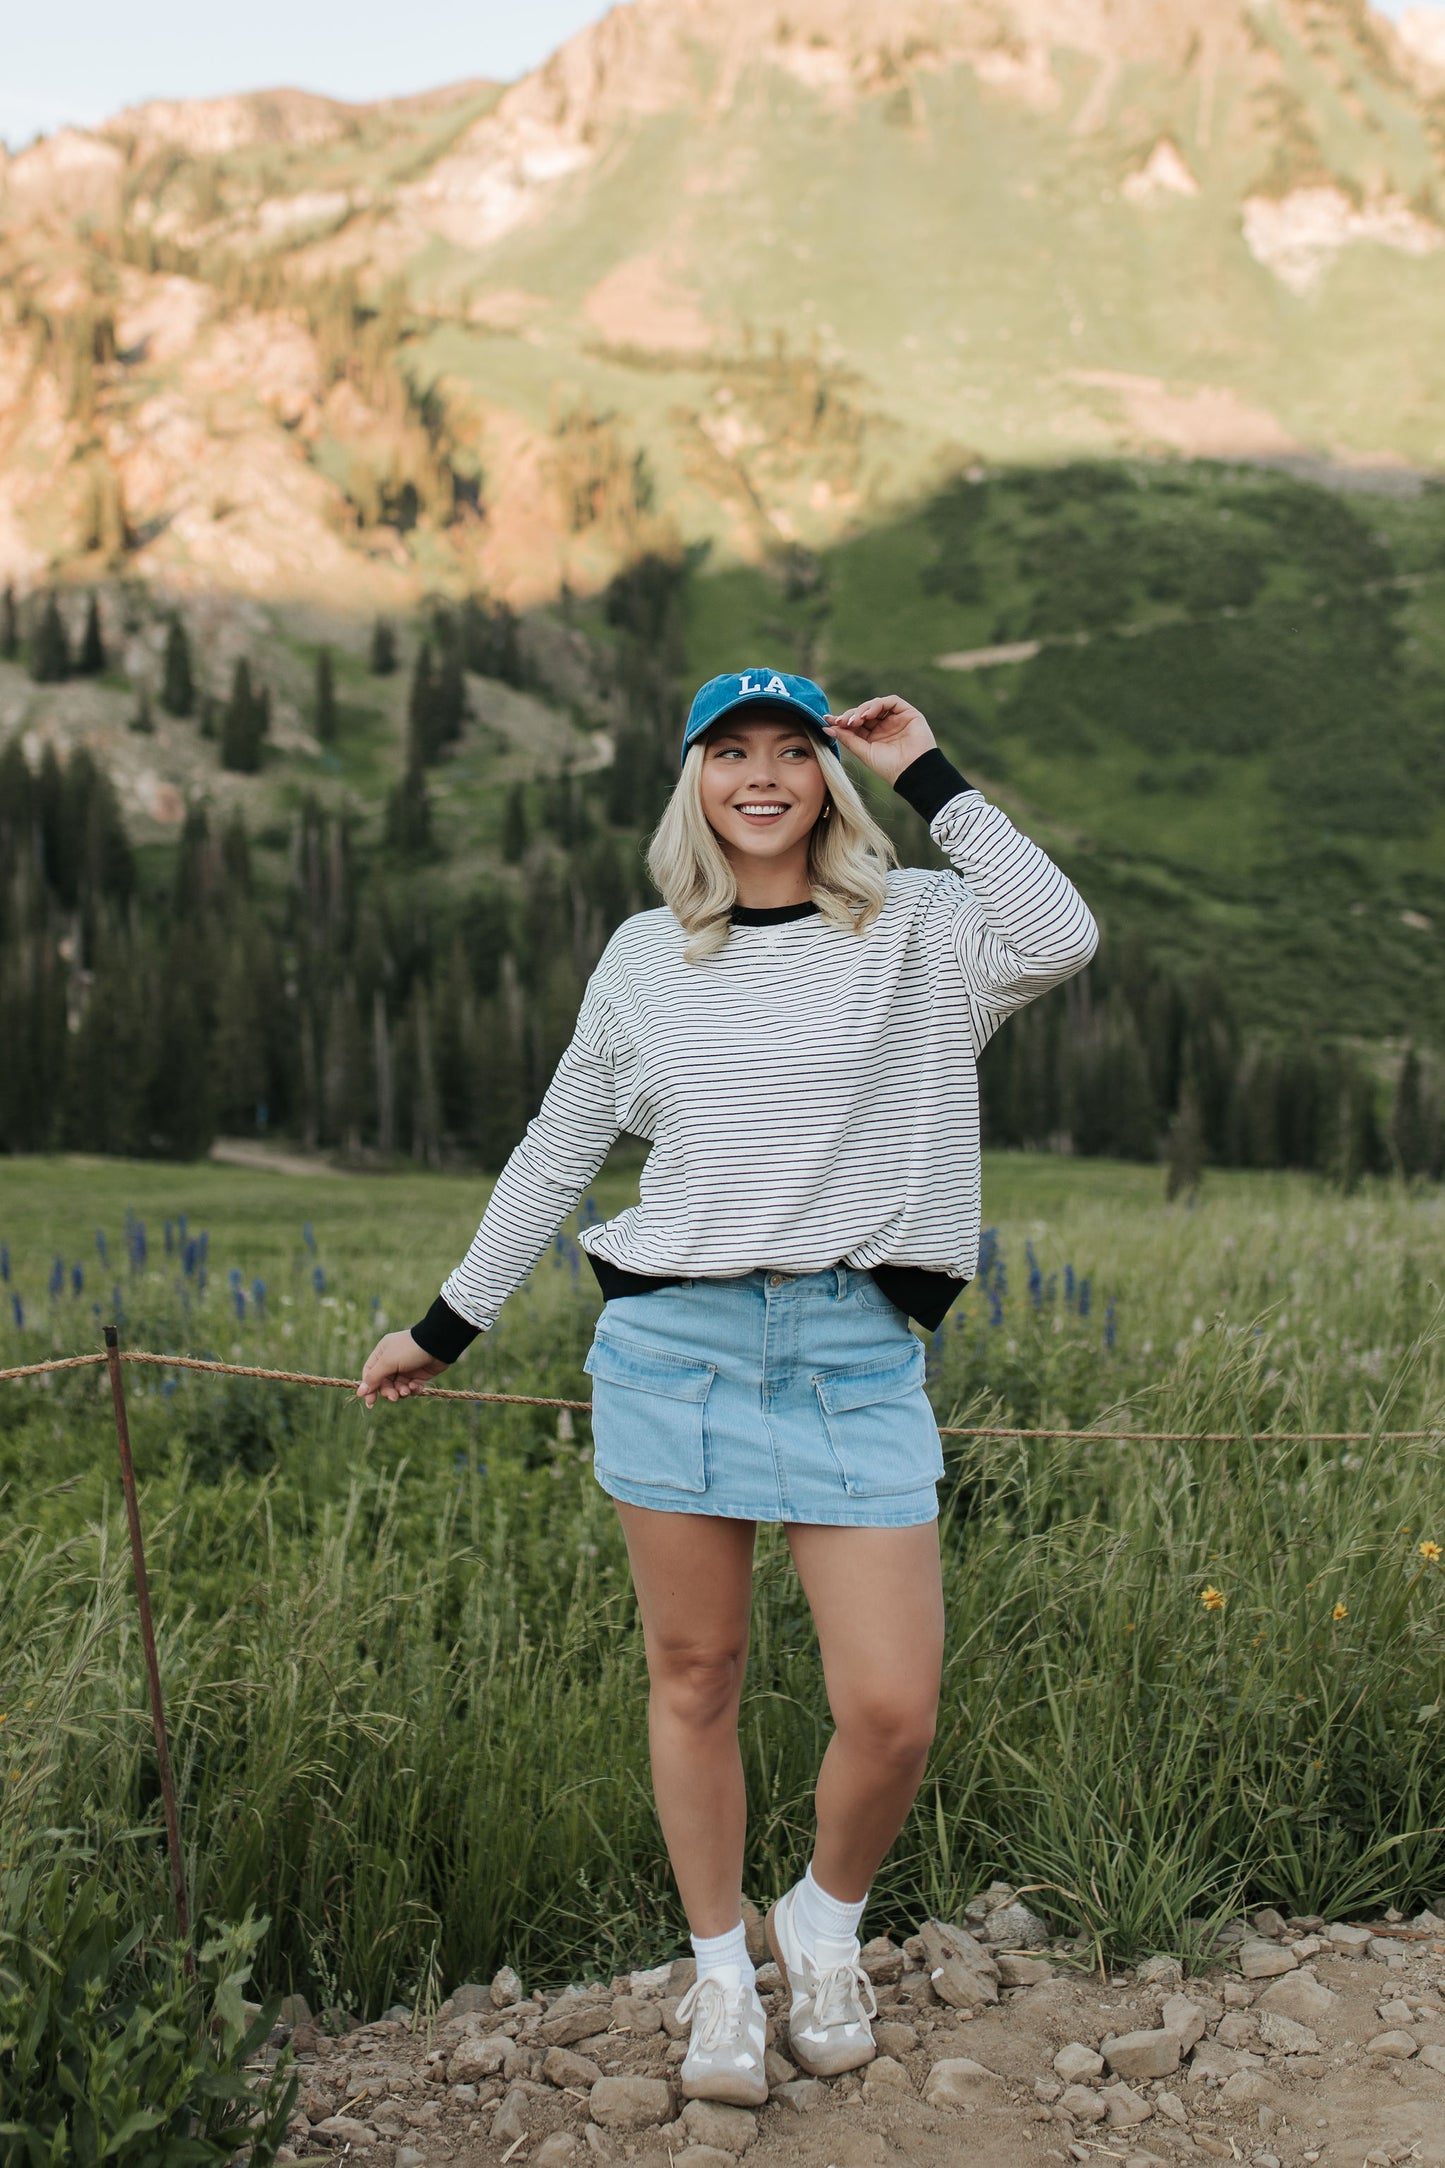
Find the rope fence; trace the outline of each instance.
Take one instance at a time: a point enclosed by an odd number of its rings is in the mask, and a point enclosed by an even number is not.
[[[1445,1439],[1445,1428],[1412,1431],[1290,1432],[1225,1432],[1053,1429],[1001,1426],[939,1425],[940,1435],[984,1438],[1147,1443],[1319,1442],[1323,1443],[1418,1442]],[[267,1380],[273,1382],[356,1392],[358,1379],[294,1372],[144,1351],[116,1350],[119,1362]],[[432,1397],[458,1402],[551,1407],[590,1414],[592,1401],[545,1396],[422,1386],[409,1387],[406,1398]],[[107,1363],[108,1352],[66,1357],[0,1370],[0,1382]]]

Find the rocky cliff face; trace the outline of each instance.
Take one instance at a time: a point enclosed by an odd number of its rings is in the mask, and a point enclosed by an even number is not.
[[[565,578],[584,585],[667,527],[752,557],[784,540],[819,541],[958,463],[1135,448],[1430,467],[1442,454],[1440,249],[1445,236],[1445,57],[1437,15],[1419,9],[1396,29],[1357,0],[1214,0],[1206,11],[1162,0],[787,0],[631,0],[508,89],[480,82],[362,108],[293,91],[131,109],[97,132],[67,130],[0,163],[0,576],[20,582],[121,570],[171,589],[314,595],[347,607],[403,606],[426,590],[485,585],[523,602]]]

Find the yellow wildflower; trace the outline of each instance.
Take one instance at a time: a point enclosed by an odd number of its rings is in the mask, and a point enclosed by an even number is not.
[[[1419,1555],[1428,1562],[1438,1562],[1442,1556],[1442,1548],[1440,1544],[1429,1539],[1420,1543],[1419,1548]]]
[[[1332,1613],[1332,1619],[1337,1623],[1345,1619],[1348,1614],[1346,1605],[1342,1600],[1335,1604]]]
[[[1223,1609],[1227,1601],[1226,1593],[1211,1584],[1201,1592],[1201,1602],[1206,1609],[1215,1613]]]

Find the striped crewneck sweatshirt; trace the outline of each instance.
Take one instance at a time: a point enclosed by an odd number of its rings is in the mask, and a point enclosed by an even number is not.
[[[1094,917],[1065,874],[934,747],[903,769],[893,786],[919,813],[950,862],[948,869],[889,868],[885,905],[862,936],[828,925],[814,904],[735,912],[726,947],[700,965],[683,962],[685,931],[667,906],[633,914],[611,936],[584,990],[575,1028],[536,1114],[502,1169],[471,1245],[412,1336],[448,1363],[494,1322],[507,1296],[525,1279],[624,1131],[650,1141],[637,1202],[578,1236],[596,1266],[656,1277],[733,1276],[761,1267],[808,1274],[831,1265],[912,1267],[964,1284],[976,1270],[981,1208],[977,1057],[1007,1015],[1083,968],[1098,946]]]

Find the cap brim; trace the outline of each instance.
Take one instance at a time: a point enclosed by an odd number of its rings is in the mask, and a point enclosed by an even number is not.
[[[684,759],[688,748],[701,739],[726,717],[740,709],[766,705],[797,716],[812,728],[815,734],[841,758],[841,748],[837,740],[826,733],[822,727],[823,718],[803,703],[788,696],[758,692],[740,696],[728,703],[690,736],[685,737],[682,750]]]

